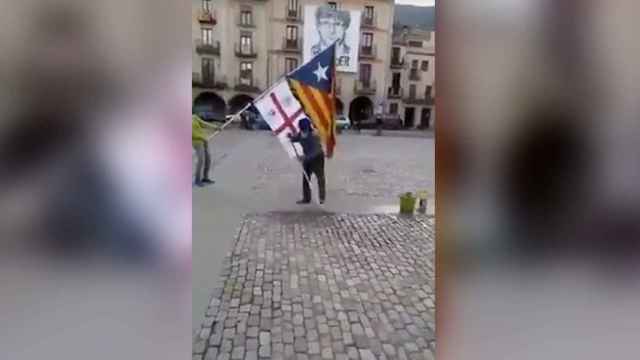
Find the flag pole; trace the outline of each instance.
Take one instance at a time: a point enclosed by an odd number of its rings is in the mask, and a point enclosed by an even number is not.
[[[234,118],[240,114],[245,111],[251,106],[253,102],[248,102],[242,109],[231,115],[230,119],[223,124],[217,131],[210,136],[208,138],[208,142],[209,141],[213,138],[219,134],[232,122],[233,122]]]
[[[251,101],[245,105],[242,109],[233,114],[230,119],[223,124],[218,131],[212,134],[208,139],[209,140],[216,136],[228,125],[233,121],[235,116],[237,116],[245,111],[255,102],[259,100],[267,94],[272,89],[279,84],[280,80],[287,76],[285,75],[280,77],[280,78],[259,95],[256,99]],[[298,66],[301,67],[302,65]]]
[[[307,181],[309,188],[311,189],[312,184],[309,176],[305,170],[303,165],[302,167],[302,171],[306,181]],[[291,145],[297,158],[300,156],[293,142],[290,142]],[[316,202],[319,206],[320,204],[319,199],[318,197]],[[313,191],[311,191],[312,196],[313,198]]]

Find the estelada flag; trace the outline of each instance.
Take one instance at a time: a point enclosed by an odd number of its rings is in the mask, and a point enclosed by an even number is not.
[[[336,144],[335,125],[335,44],[333,44],[314,57],[308,62],[287,75],[292,91],[303,107],[305,112],[312,121],[322,140],[328,157],[332,156]]]

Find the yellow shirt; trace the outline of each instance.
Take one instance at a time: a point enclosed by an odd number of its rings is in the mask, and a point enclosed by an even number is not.
[[[197,144],[195,143],[200,143],[208,141],[208,135],[206,129],[207,127],[215,129],[218,128],[216,125],[205,123],[199,116],[194,114],[192,117],[192,143]]]

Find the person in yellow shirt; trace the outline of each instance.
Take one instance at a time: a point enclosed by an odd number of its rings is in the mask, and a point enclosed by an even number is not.
[[[218,130],[219,126],[205,122],[197,114],[192,114],[192,144],[197,156],[197,163],[195,171],[195,178],[194,183],[198,186],[204,186],[215,183],[209,178],[209,174],[211,163],[211,156],[208,145],[208,129]]]

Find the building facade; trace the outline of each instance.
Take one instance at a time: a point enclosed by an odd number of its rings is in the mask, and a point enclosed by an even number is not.
[[[357,73],[337,72],[337,111],[350,117],[352,121],[367,117],[391,107],[400,113],[411,107],[420,112],[425,105],[419,102],[420,96],[411,98],[407,89],[407,98],[396,98],[390,89],[394,74],[399,70],[403,79],[407,79],[410,69],[392,69],[392,47],[394,43],[393,18],[393,0],[352,0],[346,1],[289,0],[192,0],[193,71],[192,76],[194,108],[203,108],[221,118],[242,108],[284,75],[303,63],[304,6],[309,5],[328,5],[341,10],[361,10],[359,51]],[[401,46],[402,59],[409,61],[419,57],[419,65],[427,50],[409,46],[408,41]],[[423,89],[430,76],[425,76],[415,84]],[[412,31],[410,37],[419,36]],[[404,106],[408,100],[412,106]],[[401,105],[390,106],[400,101]]]
[[[389,69],[389,82],[387,90],[388,105],[387,112],[393,114],[398,114],[402,118],[404,126],[408,128],[429,128],[434,125],[435,113],[435,32],[416,29],[410,29],[406,27],[396,27],[393,34],[392,51]]]

